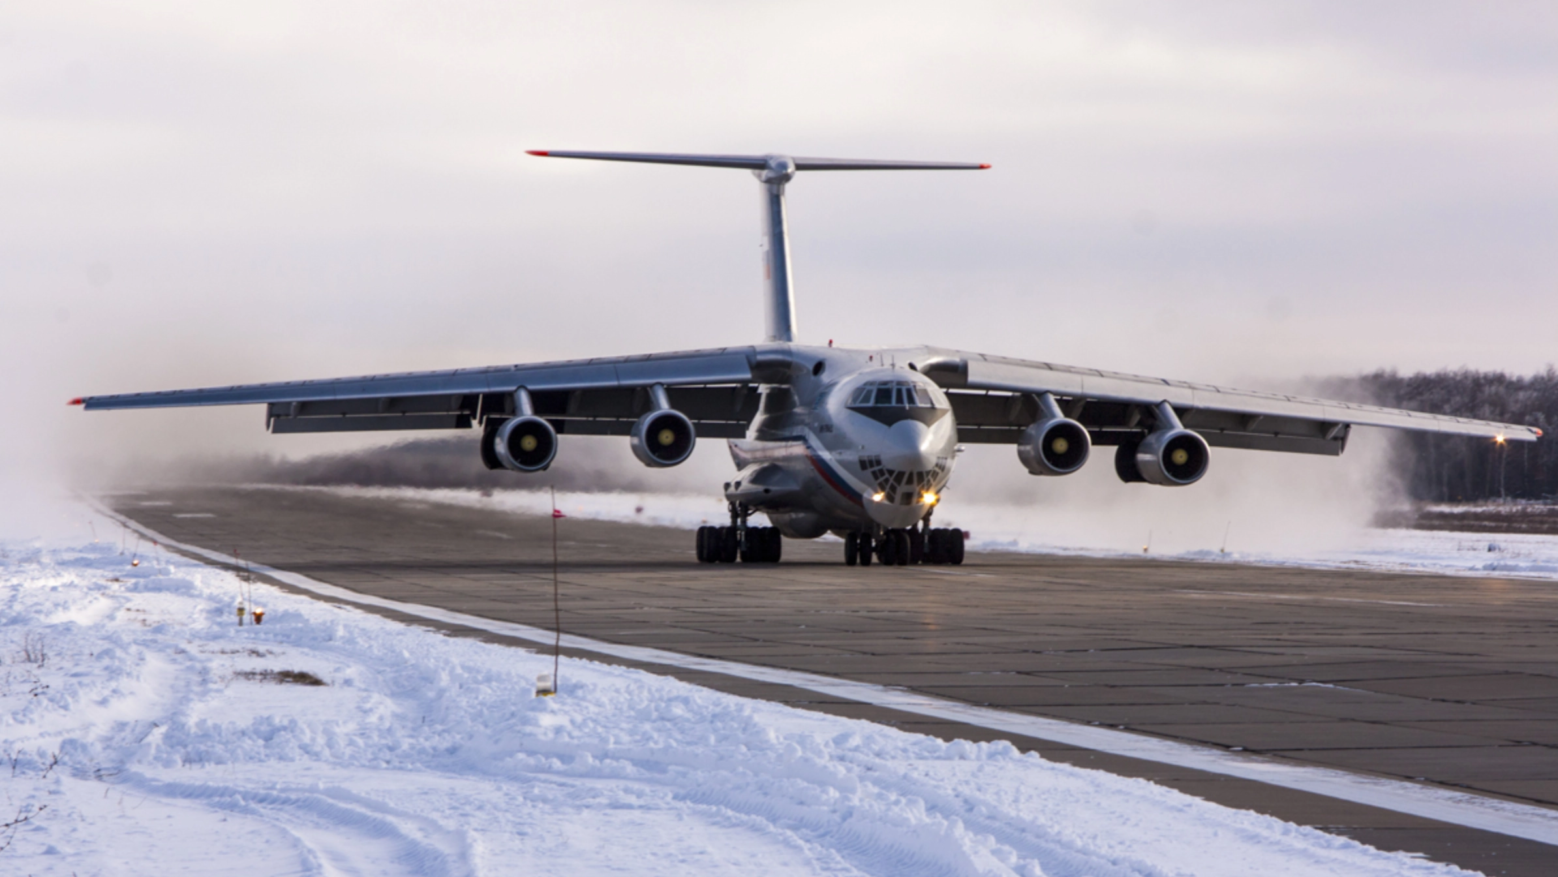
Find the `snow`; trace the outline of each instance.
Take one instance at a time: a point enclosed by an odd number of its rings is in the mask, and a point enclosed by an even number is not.
[[[453,637],[255,584],[254,597],[267,611],[264,626],[236,626],[234,608],[242,584],[228,572],[155,552],[133,568],[115,545],[0,540],[0,751],[4,822],[31,817],[0,834],[0,871],[22,874],[658,874],[1447,874],[1464,872],[1248,812],[1225,808],[1143,781],[1051,763],[1003,743],[946,742],[881,726],[726,695],[644,672],[579,660],[563,660],[557,698],[532,697],[535,676],[552,668],[546,654]],[[283,669],[313,673],[325,686],[278,684],[254,675]]]

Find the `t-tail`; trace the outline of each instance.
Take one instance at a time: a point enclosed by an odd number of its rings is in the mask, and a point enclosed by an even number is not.
[[[747,169],[757,177],[763,188],[763,236],[762,243],[765,301],[766,340],[773,342],[794,342],[796,334],[795,309],[785,201],[785,187],[799,171],[877,170],[969,170],[988,169],[992,165],[981,163],[891,161],[795,157],[780,155],[715,155],[532,150],[528,154],[551,157]]]

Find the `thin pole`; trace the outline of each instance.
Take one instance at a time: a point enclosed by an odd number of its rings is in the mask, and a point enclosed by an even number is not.
[[[560,614],[559,591],[557,534],[557,510],[555,498],[555,486],[551,487],[553,572],[554,586],[554,663],[553,686],[554,693],[559,690],[560,643]]]

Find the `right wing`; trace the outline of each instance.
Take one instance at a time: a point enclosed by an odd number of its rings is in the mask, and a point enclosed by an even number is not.
[[[1175,408],[1185,427],[1200,433],[1210,446],[1334,455],[1342,453],[1351,426],[1360,425],[1532,442],[1543,434],[1534,427],[1268,392],[1240,390],[1218,386],[948,350],[926,350],[916,367],[946,388],[959,426],[960,442],[1015,444],[1024,429],[1039,417],[1036,395],[1047,392],[1057,397],[1064,412],[1087,427],[1095,444],[1112,446],[1139,436],[1151,422],[1151,406],[1165,401]]]
[[[89,410],[129,409],[250,404],[267,404],[267,428],[274,433],[466,428],[489,415],[507,416],[513,413],[513,391],[520,386],[529,389],[537,414],[551,421],[559,433],[627,435],[636,419],[650,409],[648,387],[664,385],[674,406],[696,424],[700,437],[742,437],[757,410],[756,374],[777,367],[788,368],[788,362],[771,363],[757,347],[744,347],[543,363],[85,397],[71,401]]]

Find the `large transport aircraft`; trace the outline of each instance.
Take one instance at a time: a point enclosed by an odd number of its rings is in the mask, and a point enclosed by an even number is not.
[[[480,456],[488,468],[530,473],[546,470],[557,456],[560,435],[627,435],[633,454],[647,467],[671,467],[688,460],[697,438],[726,438],[738,472],[724,486],[731,524],[698,530],[695,555],[700,562],[778,562],[783,538],[812,539],[832,531],[843,538],[845,564],[962,563],[964,533],[930,525],[962,443],[1014,444],[1020,464],[1035,476],[1065,476],[1081,469],[1095,445],[1115,447],[1114,468],[1122,481],[1170,487],[1189,486],[1205,476],[1213,447],[1328,455],[1341,455],[1353,426],[1386,427],[1516,441],[1534,441],[1542,432],[1531,427],[1138,376],[930,347],[859,350],[797,344],[784,188],[798,172],[858,170],[977,170],[987,164],[871,161],[782,156],[532,151],[533,156],[749,169],[762,185],[765,343],[741,347],[483,368],[86,397],[71,402],[93,410],[264,403],[270,433],[481,428]],[[765,514],[771,527],[749,526],[753,513]]]

